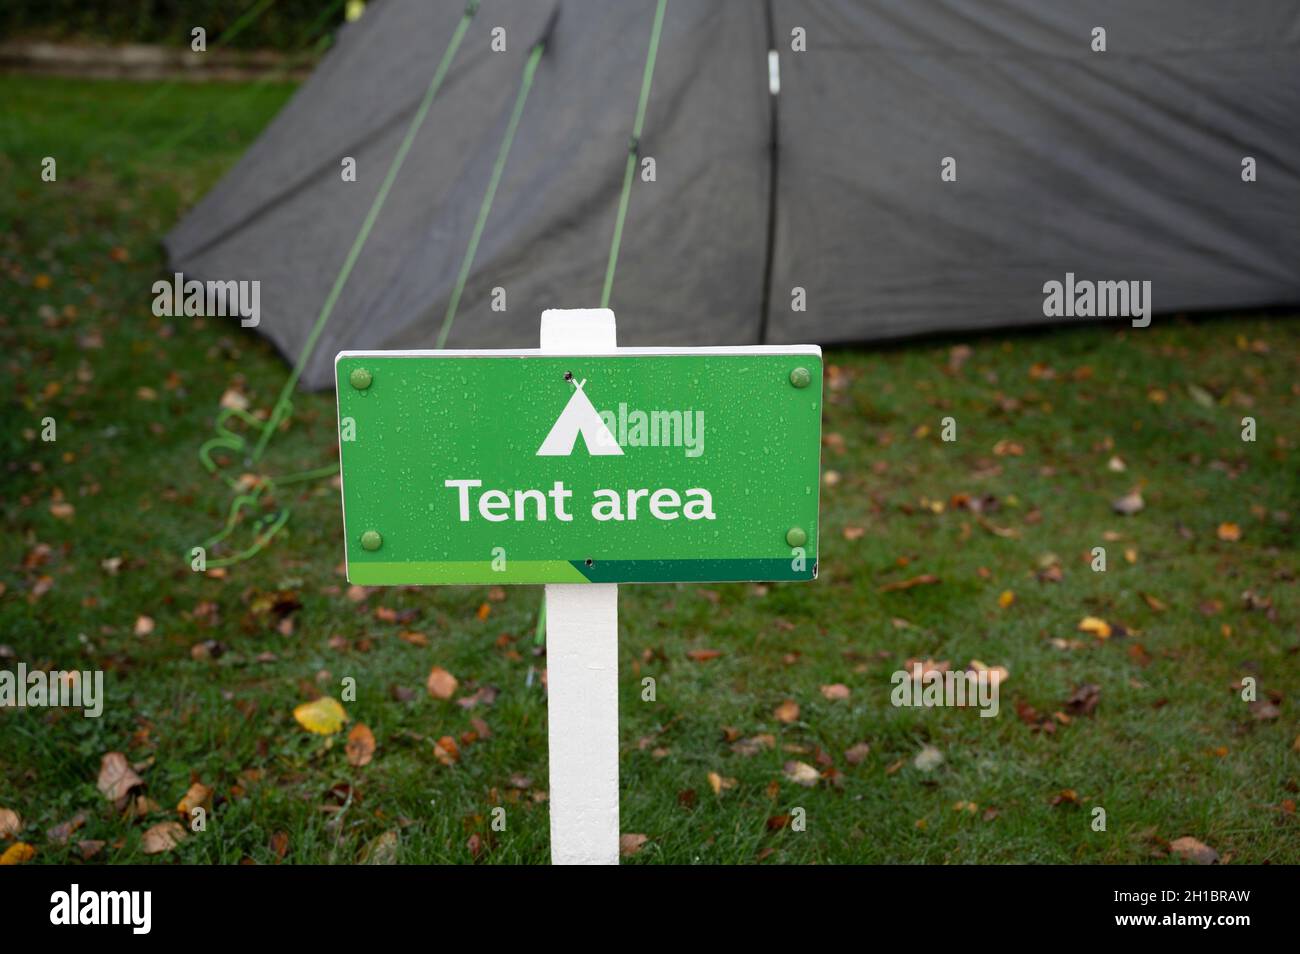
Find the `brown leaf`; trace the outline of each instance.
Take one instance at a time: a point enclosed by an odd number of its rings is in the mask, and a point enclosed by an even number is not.
[[[891,582],[878,588],[878,592],[882,593],[905,590],[918,586],[939,584],[941,580],[933,574],[926,573],[904,580]]]
[[[1185,860],[1204,865],[1215,864],[1219,859],[1218,852],[1193,837],[1185,836],[1172,841],[1169,846],[1172,852]]]
[[[355,767],[361,767],[371,763],[376,747],[375,739],[371,730],[363,723],[358,723],[350,730],[345,747],[348,763]]]
[[[1163,612],[1167,610],[1167,604],[1155,596],[1149,593],[1141,592],[1140,596],[1152,611],[1157,612]]]
[[[185,830],[177,821],[167,821],[156,824],[145,831],[142,837],[143,854],[152,855],[166,852],[177,846],[186,836]]]
[[[1111,504],[1113,511],[1121,515],[1130,516],[1141,511],[1146,506],[1140,491],[1135,490],[1115,500]]]
[[[1269,700],[1259,700],[1250,703],[1248,707],[1253,718],[1260,721],[1266,721],[1278,718],[1281,715],[1279,706]]]
[[[793,700],[787,699],[780,704],[774,709],[773,714],[776,719],[781,722],[787,724],[793,723],[798,720],[800,713],[800,708],[797,702]]]
[[[451,699],[459,683],[452,674],[442,667],[434,666],[430,672],[426,684],[428,694],[442,700]]]
[[[852,691],[845,685],[841,683],[820,686],[820,690],[823,696],[829,701],[840,701],[849,699]]]
[[[864,761],[870,751],[870,745],[864,742],[860,742],[852,746],[845,751],[845,760],[852,765],[857,765]]]
[[[6,808],[0,808],[0,839],[8,839],[16,837],[23,826],[21,818],[16,811]]]
[[[1099,703],[1100,687],[1094,684],[1084,684],[1077,687],[1066,701],[1066,708],[1076,715],[1091,715]]]
[[[804,762],[792,760],[784,763],[783,770],[786,780],[805,787],[815,787],[820,779],[818,771],[812,766]]]
[[[278,859],[282,859],[286,857],[289,846],[289,836],[287,832],[281,830],[273,833],[270,839],[269,846],[274,856]]]
[[[634,833],[625,833],[620,835],[619,843],[620,853],[621,857],[631,857],[637,854],[648,840],[648,836],[644,834]]]
[[[454,738],[445,734],[434,743],[434,756],[442,764],[449,767],[459,760],[460,756],[459,748]]]
[[[99,853],[105,846],[106,842],[102,840],[83,840],[78,843],[78,848],[84,861],[89,860]]]
[[[769,750],[775,748],[775,736],[765,733],[748,738],[739,740],[733,743],[731,747],[732,751],[744,757],[749,757],[759,753],[765,749]]]
[[[133,630],[134,634],[138,637],[148,636],[155,630],[155,622],[152,617],[145,615],[140,615],[135,622]]]
[[[707,662],[718,658],[723,655],[722,651],[710,649],[695,649],[687,652],[686,656],[693,661],[698,662]]]
[[[99,791],[120,809],[124,805],[132,790],[137,787],[143,786],[144,782],[131,768],[124,754],[120,752],[111,752],[103,755],[97,783]]]

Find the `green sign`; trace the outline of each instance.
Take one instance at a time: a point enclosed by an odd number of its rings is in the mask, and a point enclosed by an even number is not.
[[[340,353],[336,368],[348,580],[362,585],[802,580],[816,576],[822,379],[821,349],[809,346],[664,350],[627,348],[596,356],[566,356],[536,351]]]

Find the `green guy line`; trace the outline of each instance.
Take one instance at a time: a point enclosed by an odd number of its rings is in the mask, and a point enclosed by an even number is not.
[[[439,89],[477,9],[477,0],[471,0],[438,66],[422,101],[407,130],[376,196],[289,377],[286,381],[255,448],[253,460],[259,460],[272,435],[289,410],[289,400],[323,330],[377,219],[393,184]]]
[[[507,129],[494,164],[489,184],[482,201],[476,223],[459,272],[435,346],[438,350],[443,348],[452,327],[463,291],[469,276],[480,239],[488,217],[534,77],[545,44],[544,40],[534,46],[525,65],[524,73]]]
[[[642,82],[639,101],[624,176],[615,226],[600,305],[603,309],[609,306],[616,267],[636,164],[642,130],[650,92],[667,0],[658,0]]]

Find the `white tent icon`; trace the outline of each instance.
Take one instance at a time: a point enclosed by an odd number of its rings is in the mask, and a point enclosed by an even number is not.
[[[574,448],[578,434],[581,433],[589,454],[595,456],[623,455],[623,451],[583,390],[586,379],[581,382],[574,380],[575,390],[563,411],[557,419],[538,450],[535,456],[569,456]]]

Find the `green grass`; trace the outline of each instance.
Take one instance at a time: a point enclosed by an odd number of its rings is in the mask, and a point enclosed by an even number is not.
[[[620,606],[622,831],[650,837],[635,862],[1138,862],[1156,858],[1164,841],[1190,834],[1236,862],[1300,862],[1300,827],[1284,807],[1297,793],[1297,454],[1300,327],[1292,316],[1159,317],[1147,331],[1112,325],[830,352],[824,469],[821,577],[815,584],[624,586]],[[544,862],[548,856],[546,707],[532,643],[538,588],[375,589],[360,603],[347,597],[337,490],[327,480],[281,491],[293,520],[264,553],[216,578],[190,572],[186,552],[224,519],[229,493],[196,462],[223,391],[238,383],[258,408],[269,408],[288,369],[263,340],[228,323],[153,318],[149,285],[165,270],[158,239],[229,166],[291,92],[287,87],[157,86],[3,78],[0,168],[0,335],[8,381],[1,423],[0,641],[30,666],[107,669],[108,703],[100,720],[66,710],[0,710],[0,806],[18,811],[39,863],[76,859],[78,837],[109,843],[95,861],[273,862],[272,835],[288,834],[287,862],[352,862],[371,840],[396,829],[402,862],[471,862],[470,834],[482,838],[481,862]],[[981,719],[975,710],[893,708],[890,677],[910,656],[1008,667],[1000,717]],[[372,764],[351,768],[342,741],[304,733],[291,710],[348,676],[357,681],[349,716],[370,726],[379,744]],[[263,470],[283,474],[334,460],[333,395],[299,395],[293,425],[273,441]],[[217,788],[209,827],[166,856],[143,856],[140,833],[167,817],[194,778]],[[120,818],[94,786],[101,755],[115,750],[135,761],[159,810],[133,822]],[[1017,700],[1051,717],[1079,684],[1101,687],[1096,712],[1040,733],[1016,716]],[[464,693],[499,687],[496,703],[469,711],[423,692],[431,665],[456,673]],[[1231,685],[1247,674],[1281,697],[1280,718],[1256,720]],[[454,768],[437,762],[433,740],[468,731],[479,716],[493,735],[464,746]],[[820,751],[842,775],[806,789],[783,778],[785,761],[817,763]],[[287,636],[263,605],[280,590],[300,601]],[[746,738],[770,732],[777,745],[746,757],[725,741],[726,726]],[[1133,631],[1103,642],[1074,628],[1091,614]],[[46,830],[84,810],[89,819],[67,847],[46,840]],[[1140,485],[1147,507],[1132,518],[1113,515],[1109,501]],[[807,831],[768,831],[766,820],[804,808]],[[997,498],[985,519],[951,504],[955,494]],[[928,773],[911,764],[923,743],[938,747],[946,761]],[[1060,557],[1062,581],[1041,583],[1035,575],[1046,553]],[[193,659],[190,646],[212,638],[226,650],[215,662]],[[772,711],[786,698],[802,706],[797,722],[779,723]],[[881,592],[886,584],[929,573],[941,583]],[[852,688],[848,701],[826,701],[818,688],[836,682]],[[1084,555],[1106,545],[1108,571],[1091,572]],[[40,182],[40,158],[58,158],[58,183]],[[1239,439],[1245,415],[1258,420],[1258,442]],[[957,419],[957,441],[939,440],[942,417]],[[38,438],[45,416],[57,419],[57,443]],[[1245,590],[1272,600],[1272,610],[1246,608]],[[50,513],[56,493],[76,509],[69,519]],[[1106,808],[1107,832],[1091,831],[1092,807]],[[345,809],[327,793],[343,783],[354,787]],[[1223,521],[1242,527],[1237,543],[1215,535]],[[644,677],[657,679],[657,702],[640,700]],[[843,753],[862,741],[871,752],[856,766]],[[716,661],[692,662],[690,649],[720,649]],[[506,831],[489,830],[496,805],[506,807]],[[156,619],[151,635],[133,635],[140,614]],[[949,365],[956,344],[972,349],[959,369]],[[408,629],[426,634],[426,648],[398,639]],[[709,772],[736,781],[715,797]],[[994,453],[998,441],[1016,442],[1024,453]],[[411,702],[395,701],[393,686],[417,690]],[[1067,788],[1080,803],[1051,804]],[[198,132],[168,143],[200,117]]]

